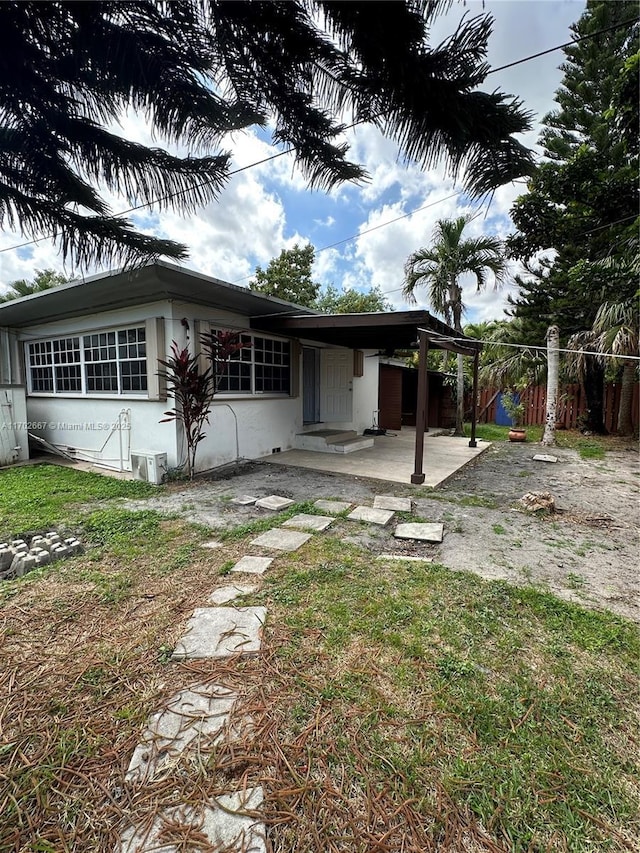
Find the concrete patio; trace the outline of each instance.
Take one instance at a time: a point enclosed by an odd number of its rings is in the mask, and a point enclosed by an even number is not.
[[[411,475],[414,471],[415,427],[404,427],[396,433],[375,437],[374,447],[349,453],[327,453],[302,450],[292,450],[266,457],[262,461],[279,465],[288,465],[329,472],[411,485]],[[424,452],[424,466],[425,480],[423,486],[434,487],[442,483],[491,446],[490,442],[478,440],[476,448],[469,448],[469,438],[444,435],[437,428],[425,433]]]

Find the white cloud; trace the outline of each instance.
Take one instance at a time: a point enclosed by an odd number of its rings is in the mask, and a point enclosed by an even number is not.
[[[455,217],[476,208],[460,197],[441,201],[457,189],[441,168],[426,171],[404,163],[396,145],[371,126],[362,126],[345,134],[352,146],[349,156],[364,164],[372,179],[360,187],[351,184],[335,189],[329,196],[336,205],[330,214],[316,202],[327,197],[306,191],[306,182],[290,153],[234,174],[218,200],[190,217],[168,212],[140,215],[139,226],[188,245],[191,253],[186,265],[224,279],[246,284],[257,262],[264,265],[283,248],[308,241],[318,227],[332,228],[332,241],[359,234],[354,241],[317,253],[315,275],[321,282],[360,289],[378,285],[397,308],[407,307],[400,294],[404,262],[412,251],[429,242],[436,219]],[[465,6],[455,3],[447,16],[433,24],[433,44],[450,34],[463,14],[493,13],[495,24],[489,47],[489,62],[494,68],[569,40],[568,25],[578,19],[584,7],[583,0],[541,2],[537,0],[485,0],[467,0]],[[553,95],[560,82],[562,54],[558,52],[489,76],[486,85],[517,94],[536,115],[536,127],[523,139],[528,146],[537,142],[540,118],[553,107]],[[0,289],[14,279],[32,278],[36,268],[63,269],[56,247],[44,240],[27,250],[0,253]],[[526,189],[522,184],[498,188],[488,211],[469,224],[469,233],[491,233],[503,237],[511,230],[509,211],[514,199]],[[269,158],[275,151],[257,130],[231,134],[220,146],[233,152],[233,171]],[[500,316],[507,292],[476,294],[472,286],[464,288],[471,315],[481,318]],[[131,140],[160,146],[141,117],[131,112],[121,118],[122,133]],[[369,233],[361,232],[430,203],[438,204]],[[21,233],[0,233],[0,249],[24,242]],[[129,206],[120,199],[110,198],[114,211]],[[428,307],[421,294],[421,307]]]

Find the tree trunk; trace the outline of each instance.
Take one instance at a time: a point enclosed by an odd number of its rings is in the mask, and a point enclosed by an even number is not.
[[[583,382],[587,406],[582,431],[603,435],[607,434],[603,416],[604,404],[604,366],[593,356],[585,356],[585,373]]]
[[[541,444],[548,446],[555,445],[555,429],[557,406],[559,365],[559,327],[554,325],[549,327],[546,334],[547,346],[547,357],[548,361],[547,374],[546,409],[545,427]]]
[[[454,435],[459,436],[464,436],[464,356],[458,353],[457,358],[457,390],[456,413],[456,425]]]
[[[622,373],[621,392],[617,423],[617,434],[623,436],[633,435],[632,410],[632,403],[636,368],[634,362],[625,360]]]

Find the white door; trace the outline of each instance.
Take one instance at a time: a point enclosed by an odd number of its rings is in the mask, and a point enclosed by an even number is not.
[[[352,421],[353,354],[351,350],[322,349],[321,354],[321,379],[320,412],[321,421],[345,423]]]

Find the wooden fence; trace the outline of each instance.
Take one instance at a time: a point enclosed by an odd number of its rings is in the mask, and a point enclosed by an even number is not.
[[[578,419],[586,410],[586,400],[580,384],[571,384],[560,387],[556,423],[565,429],[577,429]],[[526,405],[523,421],[524,426],[537,425],[544,425],[546,409],[546,386],[529,386],[521,395],[521,401]],[[604,403],[604,419],[607,430],[615,433],[621,390],[621,383],[610,383],[605,386]],[[493,388],[481,389],[479,394],[478,419],[480,423],[491,423],[495,421],[499,390]],[[632,409],[632,420],[635,431],[639,429],[639,383],[635,382]]]

